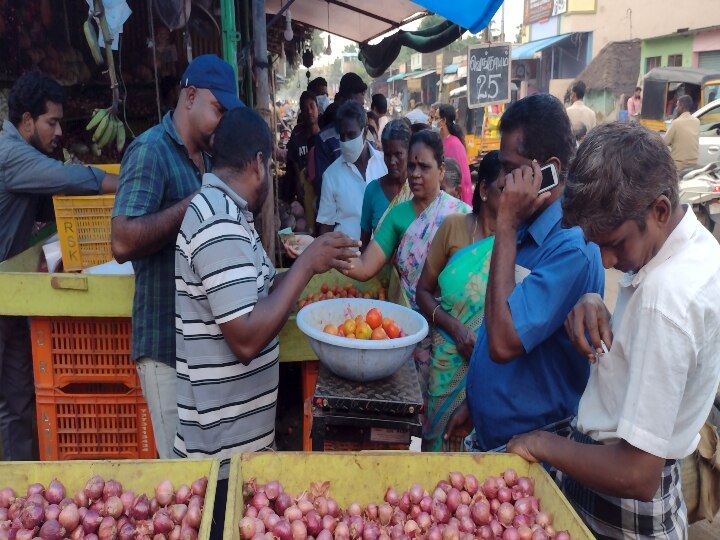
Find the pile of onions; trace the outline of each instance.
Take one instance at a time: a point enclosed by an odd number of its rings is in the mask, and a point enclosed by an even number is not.
[[[246,487],[247,502],[244,515],[239,524],[240,535],[243,540],[303,540],[312,538],[316,540],[478,540],[571,540],[568,531],[555,531],[551,514],[541,511],[539,499],[534,496],[534,484],[530,478],[519,476],[515,470],[508,469],[499,476],[486,478],[481,484],[476,477],[458,472],[450,473],[448,480],[441,480],[430,493],[417,483],[401,494],[392,487],[388,488],[382,501],[364,506],[354,503],[342,510],[335,500],[326,495],[330,483],[316,484],[297,498],[284,492],[281,484],[276,480],[261,486],[252,482]]]
[[[208,478],[197,479],[191,486],[180,485],[176,492],[170,480],[164,480],[156,487],[153,498],[149,500],[146,495],[124,490],[119,481],[106,480],[96,475],[89,480],[83,489],[73,495],[66,493],[65,487],[56,478],[46,487],[38,483],[30,485],[25,496],[18,495],[12,488],[0,489],[0,540],[62,540],[67,538],[71,540],[197,540]]]

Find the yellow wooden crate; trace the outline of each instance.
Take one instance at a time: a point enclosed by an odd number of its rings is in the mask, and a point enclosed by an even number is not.
[[[407,490],[413,483],[419,483],[428,489],[453,471],[474,475],[481,481],[488,476],[499,474],[508,468],[513,468],[522,476],[530,476],[535,482],[535,494],[540,500],[542,509],[552,513],[556,530],[568,530],[574,540],[590,540],[594,538],[546,471],[539,464],[531,464],[516,455],[508,454],[460,454],[389,452],[362,452],[358,453],[264,453],[240,454],[232,457],[223,538],[227,540],[239,540],[239,523],[244,510],[243,483],[254,477],[260,484],[272,480],[279,480],[287,492],[297,495],[309,489],[311,482],[331,481],[330,494],[343,507],[354,501],[362,505],[381,501],[388,486],[392,485],[400,491]]]
[[[208,479],[201,524],[198,536],[199,540],[209,539],[213,513],[219,464],[216,460],[124,460],[120,461],[77,461],[55,462],[0,462],[0,488],[10,487],[23,496],[31,483],[41,483],[46,486],[56,477],[64,486],[69,496],[84,488],[88,480],[94,475],[101,475],[105,480],[114,479],[120,482],[124,489],[129,489],[138,494],[144,493],[151,499],[154,495],[154,488],[164,479],[171,480],[175,488],[182,484],[190,485],[193,481],[204,476]]]

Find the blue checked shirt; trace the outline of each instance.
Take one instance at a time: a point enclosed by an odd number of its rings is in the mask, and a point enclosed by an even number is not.
[[[190,157],[175,127],[171,111],[163,117],[162,122],[143,133],[128,148],[122,161],[120,181],[113,210],[113,217],[118,216],[136,217],[155,213],[172,206],[197,191],[201,185],[201,173]],[[175,284],[174,261],[175,243],[174,239],[159,251],[147,257],[132,261],[135,274],[135,290],[132,323],[132,358],[150,357],[174,368],[176,359],[175,350]],[[206,172],[210,170],[209,156],[204,156]]]

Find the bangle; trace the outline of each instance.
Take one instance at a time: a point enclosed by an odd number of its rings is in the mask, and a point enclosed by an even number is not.
[[[436,312],[441,306],[441,304],[439,302],[434,309],[432,313],[432,324],[435,325],[435,318]]]

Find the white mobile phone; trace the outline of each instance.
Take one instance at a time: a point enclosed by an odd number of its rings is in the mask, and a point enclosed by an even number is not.
[[[557,170],[553,163],[549,163],[541,167],[542,177],[541,187],[538,192],[538,195],[550,190],[556,187],[559,183],[559,178]]]

